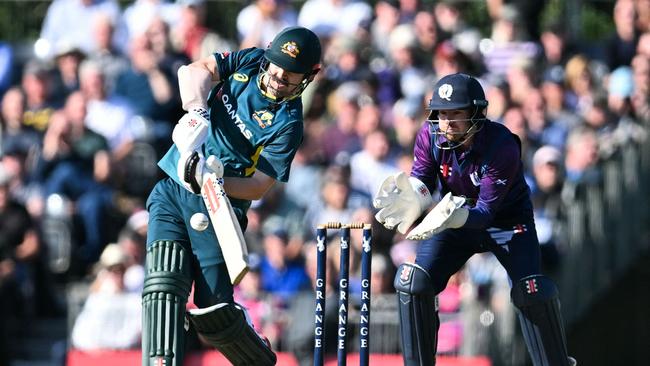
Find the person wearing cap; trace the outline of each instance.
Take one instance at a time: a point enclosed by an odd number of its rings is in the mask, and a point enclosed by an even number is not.
[[[394,283],[398,295],[404,365],[435,365],[437,332],[440,325],[435,305],[435,296],[444,290],[450,277],[475,253],[492,252],[506,270],[512,285],[511,298],[518,312],[529,354],[535,366],[575,366],[575,359],[568,358],[557,288],[551,279],[541,274],[540,253],[529,188],[524,178],[520,139],[501,124],[488,120],[485,115],[488,104],[482,87],[478,80],[467,74],[457,73],[444,76],[434,85],[433,94],[428,106],[429,116],[416,136],[413,165],[410,176],[400,173],[386,177],[372,203],[379,210],[375,218],[388,229],[396,228],[410,240],[421,240],[416,253],[415,263],[402,263],[398,269]],[[433,206],[418,226],[410,229],[414,222]],[[432,193],[437,190],[442,198],[435,206]]]
[[[148,198],[147,207],[150,214],[147,239],[147,261],[159,263],[163,257],[175,262],[147,269],[143,294],[143,316],[146,326],[142,344],[144,365],[170,364],[183,365],[185,305],[194,280],[194,302],[200,310],[200,318],[193,314],[189,317],[199,334],[234,364],[275,365],[276,357],[271,349],[245,320],[244,310],[233,302],[233,289],[212,224],[200,232],[191,228],[190,217],[197,213],[209,216],[200,193],[204,171],[211,171],[223,177],[224,186],[241,227],[246,228],[246,213],[252,201],[260,199],[277,181],[285,182],[289,179],[290,165],[303,137],[303,116],[301,94],[320,69],[321,48],[319,39],[311,30],[301,27],[289,27],[278,33],[267,49],[250,48],[230,53],[217,53],[181,67],[178,72],[179,86],[183,109],[188,112],[179,120],[172,134],[173,145],[157,165],[168,175],[156,185]],[[169,309],[168,317],[161,321],[154,310],[158,307]],[[214,163],[206,167],[205,157],[214,156]],[[240,327],[243,332],[231,333],[231,327]],[[158,342],[162,339],[173,339],[173,342]]]

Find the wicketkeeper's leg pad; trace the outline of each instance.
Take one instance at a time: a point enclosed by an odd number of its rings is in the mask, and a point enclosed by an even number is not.
[[[196,330],[207,342],[215,347],[235,366],[271,366],[276,364],[277,358],[265,340],[260,337],[248,322],[244,310],[239,305],[231,303],[222,303],[206,308],[190,310],[189,316]]]
[[[421,267],[415,264],[405,263],[398,268],[394,283],[397,293],[403,356],[405,366],[430,366],[435,364],[437,341],[437,333],[439,326],[439,322],[433,285],[428,273]]]
[[[146,264],[146,273],[142,297],[143,313],[142,358],[142,365],[151,366],[163,364],[169,366],[179,366],[183,364],[184,348],[184,337],[185,307],[192,285],[189,255],[185,248],[176,242],[160,240],[155,242],[147,249]]]
[[[512,286],[511,298],[518,311],[518,315],[526,344],[534,366],[570,366],[572,362],[567,353],[566,338],[561,313],[557,287],[551,279],[542,275],[531,275],[523,278]]]

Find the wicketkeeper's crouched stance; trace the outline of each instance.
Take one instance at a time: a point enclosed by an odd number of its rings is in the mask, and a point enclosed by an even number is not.
[[[276,181],[287,182],[291,163],[303,136],[301,93],[320,69],[321,48],[317,36],[305,27],[290,27],[278,34],[266,50],[252,48],[230,53],[216,54],[180,68],[178,74],[180,91],[183,107],[187,112],[175,126],[172,137],[174,144],[158,164],[168,176],[155,186],[147,201],[150,217],[147,242],[146,274],[143,293],[143,317],[142,364],[146,366],[181,366],[183,362],[186,331],[191,324],[202,340],[217,348],[233,365],[267,366],[276,364],[276,356],[264,338],[256,333],[244,309],[234,302],[232,283],[236,283],[246,271],[246,262],[242,263],[242,241],[238,226],[246,227],[246,213],[252,200],[260,199]],[[186,304],[193,285],[196,309],[186,312]],[[222,195],[216,193],[223,176],[223,188],[231,200],[221,201]]]
[[[488,104],[482,88],[477,80],[465,74],[452,74],[442,78],[436,83],[429,106],[429,118],[417,135],[414,152],[415,159],[410,178],[403,173],[387,177],[373,202],[379,210],[376,219],[389,229],[396,227],[403,234],[433,203],[430,192],[438,189],[443,197],[414,229],[408,232],[407,239],[422,240],[418,247],[415,262],[402,264],[398,269],[394,284],[398,294],[404,364],[408,366],[435,366],[437,331],[440,326],[434,297],[445,288],[450,277],[475,253],[491,251],[505,268],[512,282],[511,299],[517,309],[527,348],[535,366],[574,366],[576,361],[568,356],[557,288],[551,279],[540,273],[540,254],[529,191],[523,176],[519,140],[505,126],[485,119],[485,109]]]

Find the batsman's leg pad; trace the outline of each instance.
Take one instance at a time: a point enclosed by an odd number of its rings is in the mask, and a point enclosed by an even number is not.
[[[571,362],[567,354],[566,340],[561,313],[557,287],[551,279],[542,275],[531,275],[523,278],[514,285],[511,291],[511,298],[518,311],[518,315],[524,338],[534,366],[570,366]]]
[[[428,273],[421,267],[415,264],[405,263],[398,268],[394,283],[398,297],[398,305],[400,320],[402,347],[405,366],[428,366],[435,365],[435,359],[437,343],[437,331],[439,327],[439,322],[433,285]]]
[[[190,310],[190,318],[197,332],[209,343],[218,349],[234,366],[268,366],[275,365],[277,360],[276,356],[269,346],[255,331],[247,321],[245,312],[239,305],[231,303],[222,303],[207,308]]]
[[[189,253],[178,243],[171,241],[160,240],[153,243],[147,250],[146,265],[146,273],[142,297],[143,313],[142,358],[142,365],[151,366],[157,365],[178,366],[183,364],[185,307],[191,288],[191,275]]]

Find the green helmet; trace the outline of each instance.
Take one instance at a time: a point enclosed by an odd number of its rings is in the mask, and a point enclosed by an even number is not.
[[[303,27],[295,26],[286,28],[278,33],[264,53],[265,59],[287,71],[298,73],[307,74],[317,71],[321,56],[321,46],[318,37],[310,30]]]

